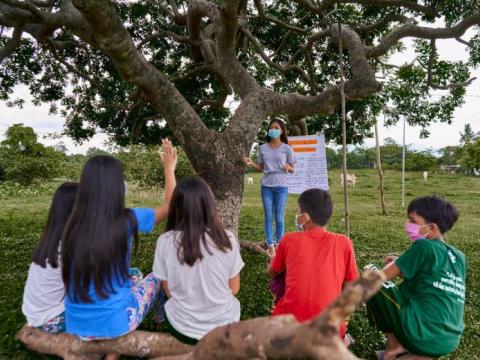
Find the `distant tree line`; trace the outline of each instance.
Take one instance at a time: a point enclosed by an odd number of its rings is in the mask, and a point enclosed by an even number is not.
[[[67,148],[61,143],[55,146],[46,146],[38,142],[38,138],[33,129],[22,124],[14,124],[7,129],[4,140],[0,143],[0,181],[10,181],[25,185],[29,185],[41,182],[49,181],[55,178],[61,178],[75,181],[79,179],[82,168],[89,158],[96,155],[110,155],[116,157],[122,162],[126,179],[137,183],[143,187],[148,188],[161,187],[164,183],[163,170],[158,153],[159,146],[133,145],[125,147],[116,147],[110,152],[93,147],[88,150],[86,154],[67,154]],[[182,150],[180,150],[176,174],[179,178],[190,175],[195,173],[190,163]]]
[[[162,165],[158,157],[158,147],[151,145],[131,145],[124,147],[112,146],[113,150],[108,152],[94,147],[89,149],[86,154],[67,154],[67,148],[61,143],[53,146],[46,146],[38,142],[38,137],[32,128],[19,124],[14,124],[7,129],[4,140],[0,144],[0,181],[10,181],[25,185],[60,178],[72,180],[78,180],[82,169],[86,161],[91,157],[97,155],[111,155],[116,157],[123,163],[126,179],[137,183],[144,188],[162,187],[164,182]],[[439,169],[441,165],[458,166],[459,171],[466,173],[480,170],[480,133],[475,133],[468,123],[460,136],[460,144],[456,146],[448,146],[436,151],[430,150],[418,151],[407,145],[406,152],[406,171],[429,171]],[[387,170],[401,170],[402,164],[402,146],[390,138],[386,138],[381,149],[383,168]],[[347,153],[347,165],[349,169],[375,168],[375,148],[356,147]],[[182,150],[180,150],[177,171],[178,177],[193,175],[195,171]],[[341,151],[326,147],[327,159],[329,168],[341,168]],[[253,158],[257,157],[254,151]]]
[[[456,166],[459,172],[467,173],[471,173],[475,170],[480,170],[480,133],[473,131],[470,124],[466,124],[463,132],[460,133],[460,143],[456,146],[448,146],[438,150],[425,150],[421,151],[413,149],[410,145],[406,147],[405,167],[407,171],[429,171],[439,169],[441,165]],[[380,147],[382,160],[382,168],[388,170],[401,170],[402,166],[402,145],[397,143],[391,138],[384,139],[384,145]],[[375,148],[357,147],[347,152],[347,166],[349,169],[372,168],[376,167],[375,154]],[[327,155],[327,160],[329,168],[340,168],[342,161],[341,149],[337,150],[327,147],[326,151]]]

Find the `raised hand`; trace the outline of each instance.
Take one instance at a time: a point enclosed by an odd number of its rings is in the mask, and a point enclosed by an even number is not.
[[[174,148],[170,140],[168,139],[163,139],[162,142],[162,147],[160,151],[159,152],[160,158],[165,169],[168,170],[174,170],[176,166],[177,160],[177,152],[176,148]]]

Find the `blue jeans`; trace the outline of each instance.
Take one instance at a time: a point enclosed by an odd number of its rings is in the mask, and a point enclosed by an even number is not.
[[[261,192],[262,200],[264,211],[264,222],[267,245],[271,245],[278,244],[284,233],[284,216],[288,195],[288,187],[268,187],[261,185]],[[275,216],[276,229],[275,242],[273,238],[273,216]]]

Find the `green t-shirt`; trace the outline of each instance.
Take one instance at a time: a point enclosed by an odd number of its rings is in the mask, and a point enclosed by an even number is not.
[[[401,311],[402,323],[404,330],[421,352],[433,356],[439,356],[450,353],[457,347],[464,329],[463,319],[465,295],[466,261],[464,253],[440,240],[421,239],[414,242],[410,248],[396,260],[396,264],[404,275],[404,281],[399,285],[399,289],[405,301]]]

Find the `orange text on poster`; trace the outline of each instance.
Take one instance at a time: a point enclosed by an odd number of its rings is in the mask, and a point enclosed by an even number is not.
[[[311,144],[312,145],[317,144],[317,140],[315,139],[312,139],[308,140],[291,140],[289,141],[289,145],[307,145]]]
[[[317,150],[316,148],[312,147],[295,147],[293,148],[294,152],[316,152]]]

